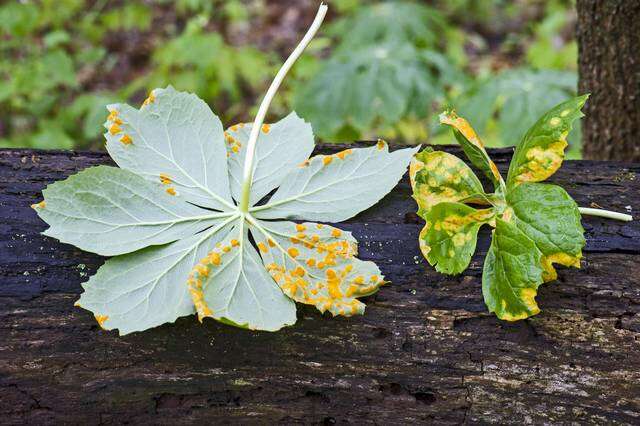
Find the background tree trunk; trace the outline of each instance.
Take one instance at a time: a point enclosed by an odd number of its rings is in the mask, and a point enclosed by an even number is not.
[[[583,153],[585,158],[592,159],[630,161],[640,161],[640,0],[577,0],[577,11],[578,15],[577,36],[579,51],[579,93],[591,92],[592,96],[586,105],[585,112],[588,116],[583,121]]]

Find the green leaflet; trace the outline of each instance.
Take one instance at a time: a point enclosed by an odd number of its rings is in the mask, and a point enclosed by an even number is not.
[[[376,292],[385,279],[375,264],[356,259],[356,242],[350,234],[333,227],[312,223],[297,224],[281,220],[289,218],[337,222],[351,217],[374,204],[398,183],[418,147],[390,152],[383,141],[372,147],[349,150],[330,156],[320,155],[307,160],[315,145],[310,125],[293,113],[274,125],[262,125],[257,139],[249,204],[244,212],[236,203],[242,195],[243,166],[251,125],[236,125],[223,132],[222,124],[205,103],[195,96],[170,89],[156,89],[140,109],[118,104],[109,106],[106,137],[108,151],[121,168],[100,166],[86,170],[43,190],[44,201],[33,207],[50,226],[46,234],[98,254],[112,256],[86,284],[77,305],[93,312],[103,329],[117,329],[122,334],[148,329],[196,312],[200,320],[207,317],[244,328],[274,331],[296,322],[295,302],[310,303],[323,312],[347,316],[364,313],[364,304],[357,298]],[[262,198],[275,190],[274,196],[260,204]]]
[[[517,147],[510,165],[507,181],[507,186],[512,187],[523,182],[538,182],[546,179],[556,172],[561,165],[564,158],[564,152],[567,145],[566,138],[572,127],[573,121],[583,116],[581,109],[589,95],[584,95],[561,103],[547,112],[528,130]]]
[[[419,205],[418,215],[425,216],[431,208],[442,202],[456,202],[471,198],[484,198],[484,191],[479,180],[469,167],[461,160],[454,156],[445,152],[424,150],[416,155],[411,161],[409,175],[414,192],[413,197]]]
[[[582,115],[580,109],[586,100],[586,95],[563,102],[549,111],[530,128],[516,148],[506,185],[475,132],[467,121],[450,111],[442,115],[441,122],[450,126],[470,161],[496,183],[496,193],[485,195],[478,179],[461,160],[442,152],[420,152],[412,161],[410,172],[413,194],[419,207],[418,214],[425,219],[426,224],[419,237],[420,248],[427,259],[440,273],[459,274],[467,268],[475,249],[478,229],[485,223],[495,227],[490,248],[483,267],[483,295],[489,310],[502,319],[513,321],[537,314],[540,310],[535,301],[538,285],[558,278],[553,264],[579,267],[585,242],[578,206],[564,190],[556,185],[535,183],[548,177],[560,167],[566,145],[565,139],[574,120]],[[491,206],[485,209],[478,209],[467,204]]]
[[[449,274],[458,274],[465,270],[468,266],[475,250],[478,230],[483,224],[488,223],[494,218],[495,214],[492,209],[478,210],[461,203],[441,202],[431,209],[425,217],[427,223],[420,234],[420,246],[421,250],[431,265],[435,267],[438,272]]]
[[[494,312],[499,318],[509,321],[520,320],[536,314],[541,311],[534,300],[538,287],[542,282],[541,254],[532,240],[523,232],[515,226],[498,218],[494,232],[491,245],[485,260],[482,279],[482,292],[489,311]]]

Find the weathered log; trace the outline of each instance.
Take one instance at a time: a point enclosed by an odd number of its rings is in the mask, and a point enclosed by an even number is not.
[[[406,178],[379,204],[343,225],[359,238],[361,258],[377,262],[391,283],[366,300],[368,312],[362,317],[332,319],[299,304],[299,323],[277,333],[245,331],[207,320],[201,326],[193,316],[151,330],[122,337],[100,329],[89,312],[73,307],[83,283],[105,259],[39,235],[46,226],[30,208],[46,185],[92,165],[110,163],[105,154],[52,151],[0,150],[0,423],[48,424],[53,423],[189,423],[201,420],[211,423],[385,423],[434,422],[445,423],[640,422],[640,222],[621,223],[597,218],[583,219],[588,238],[581,269],[559,269],[559,280],[541,287],[538,300],[543,312],[533,318],[515,323],[502,322],[486,312],[481,293],[481,264],[489,244],[489,230],[481,232],[477,252],[468,271],[455,278],[437,274],[423,259],[416,243],[421,226]],[[578,161],[567,162],[551,180],[562,184],[582,206],[593,204],[620,211],[640,212],[640,164]],[[491,154],[504,172],[512,150],[494,150]],[[446,147],[448,151],[459,154],[458,148]]]

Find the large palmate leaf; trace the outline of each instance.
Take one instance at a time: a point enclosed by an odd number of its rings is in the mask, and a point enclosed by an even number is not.
[[[551,176],[561,165],[567,144],[566,139],[574,120],[582,116],[580,110],[586,100],[586,95],[563,102],[547,112],[525,133],[514,154],[506,183],[489,157],[478,137],[467,121],[450,111],[442,115],[441,122],[450,126],[470,161],[494,182],[496,191],[491,194],[486,194],[477,178],[461,160],[441,152],[421,152],[412,161],[410,172],[413,194],[419,206],[418,214],[425,219],[426,224],[419,237],[420,248],[427,259],[440,273],[459,274],[467,268],[475,249],[478,229],[485,224],[495,227],[491,246],[485,260],[483,272],[483,295],[489,310],[502,319],[513,321],[537,314],[540,310],[535,301],[538,285],[558,278],[553,263],[579,267],[585,241],[578,206],[562,188],[556,185],[537,183]],[[489,206],[479,210],[467,204]]]
[[[296,322],[295,302],[312,304],[322,312],[348,316],[363,313],[365,305],[357,298],[374,293],[385,280],[375,264],[356,259],[356,241],[350,234],[328,225],[260,220],[289,218],[337,222],[354,216],[379,201],[400,180],[417,148],[390,152],[383,141],[370,148],[352,149],[331,156],[321,155],[307,159],[315,146],[310,125],[293,113],[276,124],[259,126],[250,177],[246,177],[245,169],[252,125],[236,125],[223,132],[221,123],[206,104],[193,95],[169,89],[156,89],[140,110],[126,105],[110,105],[106,136],[108,151],[121,168],[100,166],[86,170],[43,190],[45,201],[33,206],[50,227],[46,234],[98,254],[113,255],[86,284],[77,305],[92,311],[104,329],[118,329],[121,334],[144,330],[196,312],[201,321],[205,316],[240,327],[273,331]],[[243,197],[246,187],[251,189],[245,204]],[[259,202],[279,187],[268,200]]]
[[[153,90],[150,96],[140,109],[123,104],[110,105],[105,135],[109,154],[121,168],[129,170],[150,180],[167,184],[167,191],[180,194],[185,200],[198,205],[223,210],[233,209],[229,187],[225,145],[221,122],[204,102],[192,94],[176,91],[171,87]]]
[[[311,121],[320,136],[326,138],[340,138],[344,135],[361,135],[370,132],[372,126],[390,126],[396,123],[403,117],[411,115],[423,117],[427,114],[433,101],[445,94],[445,76],[451,73],[447,59],[437,52],[417,50],[410,45],[391,43],[373,45],[343,54],[338,52],[296,97],[295,104],[302,116]]]
[[[43,192],[46,202],[46,208],[39,209],[40,217],[52,225],[44,234],[89,251],[109,256],[131,252],[152,245],[164,244],[195,233],[216,224],[224,214],[217,215],[177,199],[155,184],[132,172],[119,168],[104,166],[97,166],[81,172],[65,180],[48,186]]]
[[[339,222],[354,216],[361,211],[373,205],[394,187],[404,173],[407,165],[419,147],[400,150],[390,153],[387,144],[380,140],[375,147],[356,149],[348,149],[333,155],[317,156],[299,166],[280,187],[265,206],[257,207],[251,210],[257,218],[266,219],[282,218],[295,219],[305,219],[334,222]]]

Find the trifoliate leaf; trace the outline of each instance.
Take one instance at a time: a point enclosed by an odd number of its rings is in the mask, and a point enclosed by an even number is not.
[[[502,319],[513,321],[537,314],[540,310],[534,299],[540,284],[558,278],[553,264],[579,267],[585,241],[578,206],[564,190],[557,185],[533,183],[550,177],[560,166],[566,144],[565,139],[573,121],[581,116],[580,110],[586,99],[586,95],[562,103],[549,111],[527,132],[516,149],[506,185],[494,164],[489,158],[478,137],[467,121],[452,112],[443,113],[440,121],[450,126],[471,162],[496,183],[495,194],[485,194],[478,180],[461,160],[441,152],[421,152],[412,161],[410,172],[413,194],[418,204],[418,213],[427,222],[419,237],[420,248],[427,259],[440,273],[459,274],[468,267],[475,248],[478,229],[485,223],[495,227],[490,248],[483,268],[483,293],[488,309]],[[467,204],[491,206],[485,209],[478,209]]]
[[[43,191],[45,200],[33,207],[51,227],[47,234],[97,253],[117,256],[108,260],[86,284],[78,305],[93,312],[103,329],[119,329],[121,334],[148,329],[197,311],[199,319],[208,317],[240,327],[273,331],[296,322],[295,301],[312,304],[322,312],[348,316],[364,312],[364,304],[356,298],[374,293],[385,280],[375,264],[356,259],[356,241],[350,234],[328,225],[258,220],[290,218],[329,221],[345,220],[372,206],[398,183],[417,148],[390,152],[383,141],[370,148],[352,149],[330,156],[322,155],[306,160],[314,147],[311,127],[293,113],[278,123],[260,127],[250,180],[243,171],[251,125],[232,126],[225,135],[220,121],[197,96],[168,89],[156,89],[140,110],[123,104],[109,106],[106,140],[109,153],[122,168],[98,166],[54,184]],[[262,204],[255,204],[279,186],[274,195]],[[242,195],[249,188],[246,206]]]
[[[540,310],[535,301],[538,286],[542,283],[541,253],[530,238],[515,226],[498,218],[496,224],[491,245],[486,257],[483,270],[482,285],[482,290],[485,302],[490,312],[494,312],[499,318],[510,321],[522,319],[537,314]]]

